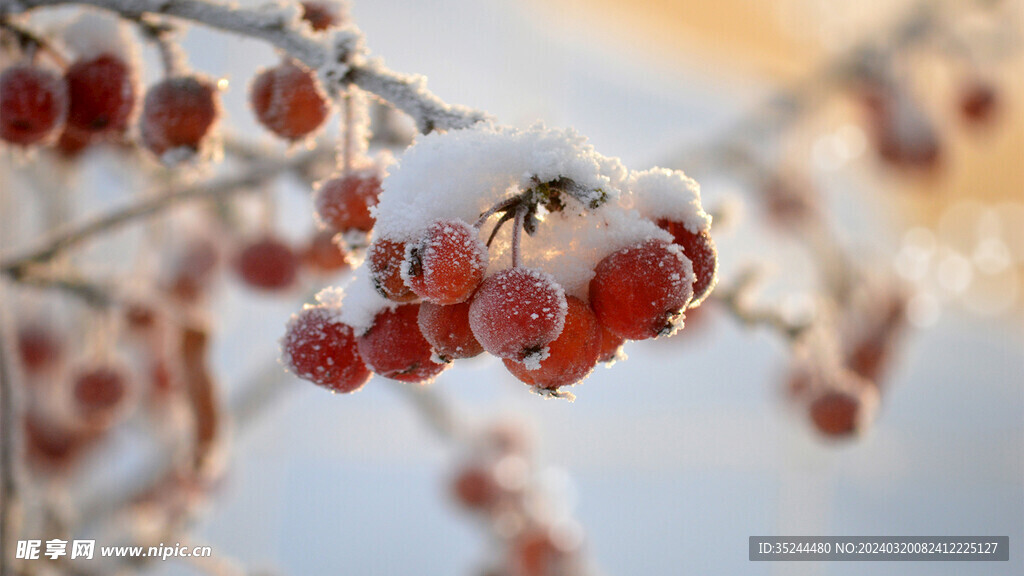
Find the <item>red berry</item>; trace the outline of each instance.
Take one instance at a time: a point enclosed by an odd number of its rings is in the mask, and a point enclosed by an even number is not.
[[[418,324],[421,332],[440,358],[446,361],[474,357],[483,352],[483,348],[473,335],[469,322],[470,301],[449,305],[442,305],[425,302],[421,303],[418,316]]]
[[[36,374],[57,366],[63,355],[63,341],[57,332],[47,325],[40,323],[31,323],[20,326],[17,331],[17,346],[23,369],[28,374]]]
[[[358,337],[358,345],[359,353],[374,372],[391,379],[412,383],[424,383],[429,381],[446,368],[448,364],[434,362],[430,345],[420,332],[417,323],[419,304],[407,304],[399,306],[393,310],[385,309],[377,314],[371,327],[366,333]]]
[[[316,212],[319,221],[332,230],[345,232],[350,230],[371,231],[374,225],[374,219],[370,212],[370,208],[376,205],[381,191],[381,182],[378,176],[370,174],[351,174],[326,180],[317,190],[314,197]]]
[[[853,393],[838,391],[828,391],[816,398],[810,405],[809,410],[812,421],[816,429],[822,434],[829,437],[843,437],[850,436],[859,431],[864,410],[861,400]]]
[[[292,249],[282,241],[272,237],[264,237],[251,242],[242,249],[238,255],[235,264],[237,273],[246,284],[252,287],[265,290],[280,290],[288,288],[296,281],[298,273],[298,258]]]
[[[549,355],[540,361],[539,366],[532,370],[522,363],[506,359],[502,360],[507,369],[522,382],[539,388],[556,389],[562,386],[574,384],[580,381],[590,374],[597,363],[601,347],[601,328],[595,316],[588,305],[575,297],[567,296],[568,308],[563,329],[558,337],[548,345]]]
[[[130,116],[135,106],[136,88],[130,67],[122,58],[111,54],[102,54],[94,58],[75,62],[65,73],[69,103],[67,125],[69,130],[80,131],[86,134],[97,134],[107,132],[124,132],[128,127]]]
[[[458,503],[471,510],[484,511],[491,509],[497,504],[502,494],[502,490],[491,471],[483,466],[470,465],[463,468],[453,480],[451,488],[453,496]]]
[[[359,355],[356,338],[351,327],[338,320],[335,312],[331,309],[319,306],[305,308],[298,314],[293,316],[281,341],[281,359],[286,368],[299,377],[336,392],[348,393],[359,389],[368,381],[372,374]]]
[[[303,253],[303,260],[306,265],[316,271],[326,273],[341,271],[349,267],[348,255],[335,240],[336,233],[328,230],[323,230],[315,233]]]
[[[611,332],[604,326],[600,324],[601,334],[601,341],[600,350],[598,356],[598,361],[606,363],[613,362],[618,358],[619,352],[626,341],[627,340]]]
[[[339,24],[343,20],[343,16],[341,6],[336,2],[329,0],[324,1],[310,1],[302,2],[301,6],[303,10],[302,19],[309,23],[311,27],[315,31],[322,31]]]
[[[258,120],[262,125],[282,138],[294,141],[304,138],[317,129],[323,124],[329,112],[328,101],[313,72],[291,59],[287,59],[275,67],[263,70],[256,77],[251,87],[250,101]]]
[[[401,272],[406,250],[405,243],[380,238],[373,241],[367,251],[368,268],[375,288],[384,297],[396,302],[410,302],[416,300],[417,296],[405,283],[401,276]]]
[[[100,365],[80,371],[73,379],[73,394],[77,409],[89,424],[102,423],[109,418],[126,400],[128,389],[128,382],[127,377],[121,369],[111,365]]]
[[[959,106],[962,117],[970,124],[983,124],[991,120],[998,110],[999,98],[995,87],[990,83],[980,80],[974,80],[961,90]]]
[[[45,69],[26,64],[10,66],[0,74],[0,138],[10,143],[25,146],[43,141],[54,135],[64,121],[67,113],[68,103],[65,85],[57,75]]]
[[[626,339],[641,340],[671,334],[683,319],[683,312],[691,300],[693,277],[691,266],[679,247],[659,240],[648,240],[638,245],[620,250],[604,258],[598,265],[589,286],[590,301],[599,322],[615,334]]]
[[[206,79],[193,76],[182,76],[168,78],[151,87],[146,94],[140,119],[140,129],[143,145],[162,159],[167,152],[181,153],[183,157],[192,155],[199,151],[219,115],[219,101],[215,85]],[[181,158],[166,158],[172,162]]]
[[[662,219],[656,223],[659,227],[673,235],[673,242],[683,248],[684,254],[691,262],[695,277],[693,285],[693,298],[688,306],[692,308],[700,305],[713,289],[717,282],[718,259],[716,247],[708,231],[704,230],[695,233],[686,227],[685,223]]]
[[[456,304],[469,298],[482,280],[487,268],[488,255],[487,248],[480,240],[476,229],[463,221],[456,219],[436,222],[429,227],[420,241],[410,246],[404,269],[407,284],[419,297],[437,304]]]
[[[539,359],[548,345],[562,332],[567,310],[566,296],[563,289],[549,274],[535,270],[519,267],[504,270],[485,279],[472,299],[469,316],[470,325],[474,335],[486,351],[498,357],[519,361]]]

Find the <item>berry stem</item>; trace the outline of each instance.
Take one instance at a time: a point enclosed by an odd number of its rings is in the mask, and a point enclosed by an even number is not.
[[[515,269],[521,266],[521,239],[524,220],[528,207],[524,204],[520,204],[515,211],[515,219],[512,238],[512,264]]]
[[[4,18],[0,18],[0,29],[4,29],[9,31],[16,36],[28,60],[33,61],[37,55],[37,51],[41,51],[50,56],[56,65],[63,70],[67,68],[69,64],[66,58],[51,44],[43,37],[33,31],[16,24]]]
[[[518,195],[511,198],[506,199],[493,206],[482,214],[474,225],[477,229],[481,228],[486,221],[497,212],[505,211],[507,210],[521,201],[521,196]]]

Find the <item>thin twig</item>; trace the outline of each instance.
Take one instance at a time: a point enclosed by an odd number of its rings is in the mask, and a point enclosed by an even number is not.
[[[756,308],[749,303],[752,290],[760,275],[759,271],[751,269],[740,273],[735,281],[729,286],[719,285],[708,298],[717,302],[738,321],[749,327],[756,327],[761,326],[770,328],[781,334],[790,342],[794,342],[813,325],[808,322],[793,322],[788,319],[775,308]]]
[[[0,263],[0,272],[16,279],[23,277],[29,267],[47,262],[65,250],[81,243],[125,225],[158,215],[167,209],[189,201],[218,198],[255,189],[257,185],[278,174],[291,170],[303,171],[326,155],[325,151],[311,151],[288,160],[264,163],[247,167],[241,174],[221,178],[167,193],[102,215],[93,220],[59,233],[38,247],[23,254],[3,259]]]

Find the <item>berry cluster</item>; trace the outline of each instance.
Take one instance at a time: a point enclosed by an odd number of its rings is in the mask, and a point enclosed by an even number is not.
[[[520,429],[508,423],[499,423],[476,434],[476,440],[462,457],[449,481],[449,493],[459,507],[482,521],[495,536],[495,540],[502,550],[487,574],[500,574],[508,576],[531,576],[589,574],[589,568],[582,552],[582,534],[557,486],[545,485],[533,457],[533,447]]]
[[[584,380],[599,362],[614,361],[623,342],[669,335],[681,328],[686,310],[698,306],[715,287],[718,257],[695,183],[678,172],[659,169],[629,173],[615,160],[601,157],[577,135],[538,127],[525,131],[486,127],[424,137],[382,183],[375,174],[350,174],[324,182],[315,198],[319,222],[341,232],[373,232],[363,267],[349,288],[328,290],[292,320],[282,341],[283,364],[299,376],[339,392],[359,389],[372,372],[404,382],[427,383],[456,360],[488,353],[501,359],[510,373],[539,392],[558,395],[558,389]],[[473,167],[465,162],[469,156],[493,158],[486,165]]]
[[[164,77],[146,90],[140,104],[139,65],[120,21],[86,13],[66,30],[64,42],[76,55],[69,65],[54,45],[29,46],[20,62],[0,71],[0,140],[20,147],[51,146],[69,158],[93,144],[104,141],[130,141],[132,128],[137,126],[139,144],[169,166],[191,159],[208,148],[220,115],[220,92],[226,83],[182,70],[182,64],[166,53]],[[315,72],[286,56],[279,65],[260,72],[252,82],[249,99],[258,122],[278,137],[291,142],[302,141],[323,126],[332,108]],[[302,18],[315,34],[340,25],[344,17],[335,2],[302,2]]]

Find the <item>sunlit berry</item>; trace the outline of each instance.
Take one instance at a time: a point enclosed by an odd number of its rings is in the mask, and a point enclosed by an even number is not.
[[[385,309],[378,312],[370,329],[358,338],[358,350],[363,359],[374,372],[391,379],[412,383],[425,383],[431,380],[446,368],[449,364],[433,362],[431,346],[422,335],[417,324],[419,304],[404,304],[393,309]]]
[[[381,181],[377,175],[366,173],[355,173],[332,178],[322,183],[314,194],[314,201],[317,217],[322,224],[334,231],[346,232],[352,230],[367,232],[373,229],[374,219],[370,212],[370,208],[376,205],[381,191]]]
[[[408,246],[403,271],[406,283],[419,297],[437,304],[456,304],[469,298],[480,283],[487,269],[488,257],[487,247],[479,239],[477,230],[462,220],[454,219],[438,221],[430,225],[420,240]]]
[[[618,336],[633,340],[641,340],[669,334],[675,331],[683,318],[683,312],[692,299],[694,277],[691,264],[678,247],[659,240],[648,240],[637,245],[620,250],[604,258],[597,266],[589,286],[590,302],[600,323]]]
[[[406,251],[405,243],[382,238],[378,238],[372,242],[367,251],[367,264],[375,289],[384,297],[396,302],[409,302],[417,300],[417,296],[405,283],[402,277],[401,271]]]
[[[540,388],[556,389],[562,386],[575,384],[591,373],[597,363],[601,348],[601,328],[589,306],[576,297],[568,296],[567,301],[568,306],[564,326],[559,336],[548,345],[549,354],[536,365],[531,366],[508,359],[503,360],[506,367],[515,377],[526,384]]]
[[[704,230],[693,232],[682,222],[660,219],[656,224],[671,234],[675,244],[683,247],[684,255],[690,260],[695,277],[693,285],[693,295],[689,307],[697,307],[710,294],[717,282],[718,258],[716,247],[708,231]]]
[[[286,59],[276,66],[262,71],[254,79],[250,93],[250,101],[258,122],[278,136],[292,141],[304,138],[322,126],[329,113],[328,101],[314,73],[292,59]]]
[[[485,279],[472,299],[469,315],[470,326],[474,335],[486,351],[496,356],[513,360],[534,362],[545,356],[547,346],[561,333],[565,321],[567,306],[564,290],[550,274],[527,268],[517,267],[504,270]]]
[[[425,302],[421,303],[418,316],[418,325],[424,337],[434,349],[439,358],[447,361],[477,356],[484,350],[474,336],[469,323],[470,301],[449,305],[442,305]]]
[[[347,269],[350,265],[348,255],[335,239],[336,234],[329,230],[323,230],[315,233],[303,251],[302,260],[307,266],[317,272],[328,273],[336,272]]]
[[[605,363],[613,362],[619,358],[622,347],[627,340],[615,334],[602,325],[600,325],[601,333],[601,343],[598,356],[598,361]]]
[[[318,306],[306,308],[291,318],[281,342],[281,360],[287,369],[297,376],[333,391],[347,393],[360,389],[372,375],[359,354],[356,338],[351,327],[341,322],[333,309]]]

